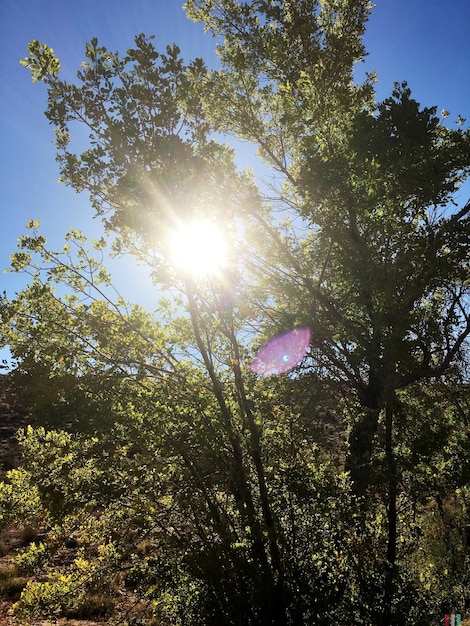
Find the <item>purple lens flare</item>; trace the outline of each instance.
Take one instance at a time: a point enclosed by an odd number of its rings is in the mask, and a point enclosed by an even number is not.
[[[256,374],[265,376],[282,374],[294,369],[297,364],[302,360],[306,353],[310,343],[311,331],[309,327],[305,326],[287,331],[269,340],[258,352],[250,365],[250,370]]]

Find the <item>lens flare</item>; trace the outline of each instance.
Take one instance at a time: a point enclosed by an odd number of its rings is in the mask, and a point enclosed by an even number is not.
[[[277,375],[285,373],[293,369],[298,365],[305,355],[310,344],[311,332],[310,327],[304,326],[287,331],[273,338],[262,346],[249,366],[251,371],[262,376]]]

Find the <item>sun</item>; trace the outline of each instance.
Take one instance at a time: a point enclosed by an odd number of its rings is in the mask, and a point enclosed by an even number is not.
[[[225,266],[227,261],[227,244],[223,232],[211,221],[194,221],[180,226],[171,238],[170,247],[170,253],[174,264],[180,269],[194,276],[201,276],[215,274]]]

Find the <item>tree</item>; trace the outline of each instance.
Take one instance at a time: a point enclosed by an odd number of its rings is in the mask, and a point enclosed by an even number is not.
[[[220,321],[201,300],[202,293],[190,294],[187,304],[189,319],[178,319],[162,306],[159,324],[138,308],[128,310],[104,300],[104,285],[87,268],[101,269],[85,249],[82,237],[76,232],[62,254],[48,252],[41,236],[25,237],[20,244],[42,256],[31,287],[8,305],[9,343],[20,364],[13,376],[17,385],[30,391],[48,389],[47,403],[29,402],[39,421],[47,426],[28,431],[21,439],[28,471],[23,483],[33,483],[23,496],[6,487],[2,493],[5,521],[13,519],[18,497],[31,503],[26,514],[35,516],[51,529],[50,555],[58,556],[72,528],[81,545],[101,546],[97,552],[107,554],[110,579],[117,569],[124,569],[151,600],[169,594],[169,601],[158,600],[159,611],[194,611],[213,624],[240,619],[255,623],[302,619],[332,610],[340,587],[346,586],[355,572],[342,544],[345,536],[353,534],[354,523],[349,527],[348,497],[345,477],[317,446],[302,407],[290,406],[269,382],[249,377],[242,380],[232,349],[243,349],[233,338],[235,330],[227,327],[220,333]],[[95,577],[102,582],[102,570],[89,558],[75,584],[80,590]],[[26,593],[18,609],[20,615],[34,610],[39,591]],[[137,560],[138,548],[145,539],[162,557],[151,551],[145,566]],[[75,293],[58,299],[52,283],[65,280]],[[32,568],[43,554],[31,556],[28,551],[20,561]],[[14,263],[30,264],[29,252],[16,255]],[[70,589],[59,585],[52,597],[70,596]],[[78,260],[72,263],[69,250],[74,241],[78,247]],[[188,599],[188,576],[199,595]],[[334,578],[328,575],[329,564],[338,561]],[[48,262],[49,275],[44,283],[40,273]],[[9,475],[12,486],[20,480],[17,471]],[[322,589],[322,595],[310,595],[312,585]],[[332,534],[324,530],[325,522],[335,528]],[[282,561],[275,562],[277,549],[283,552]],[[276,592],[283,607],[272,602]],[[65,422],[59,432],[58,415]],[[317,568],[312,569],[312,551]],[[63,606],[69,612],[78,607]]]
[[[100,429],[92,415],[117,416],[125,453],[107,456],[111,474],[126,477],[94,497],[97,509],[128,511],[127,525],[145,530],[161,546],[180,586],[174,597],[209,623],[310,624],[329,617],[355,623],[400,624],[413,606],[432,615],[425,586],[429,581],[406,555],[419,553],[420,538],[404,530],[399,508],[408,503],[421,521],[429,501],[444,511],[438,483],[422,481],[410,460],[422,454],[426,467],[438,462],[440,441],[431,436],[426,444],[407,435],[419,426],[454,440],[447,423],[459,424],[468,443],[468,424],[458,402],[451,408],[444,399],[467,388],[463,377],[468,357],[468,251],[470,202],[461,208],[453,198],[470,167],[470,131],[445,127],[432,108],[420,108],[406,84],[397,85],[389,99],[375,103],[372,75],[360,86],[353,81],[353,67],[366,54],[361,41],[370,8],[369,2],[188,1],[187,12],[219,39],[220,70],[209,71],[200,59],[185,65],[173,45],[160,55],[142,34],[123,59],[91,41],[76,85],[60,80],[59,65],[48,47],[33,41],[25,66],[49,88],[48,118],[55,128],[62,180],[78,191],[89,190],[92,206],[117,237],[116,250],[131,252],[150,265],[154,279],[176,296],[182,319],[165,314],[158,323],[138,308],[130,309],[108,297],[109,280],[75,233],[79,262],[48,251],[39,234],[24,238],[13,262],[16,270],[33,269],[33,284],[12,303],[4,303],[4,325],[21,373],[43,381],[58,377],[58,414],[88,413],[87,429]],[[224,225],[234,239],[229,268],[204,281],[173,268],[169,246],[170,232],[176,225],[202,216]],[[288,379],[256,379],[247,367],[252,349],[274,333],[299,325],[308,325],[313,333],[308,355]],[[247,173],[237,172],[229,148],[213,139],[214,134],[251,141],[278,178],[270,188],[257,189]],[[74,122],[83,123],[90,133],[89,148],[79,155],[72,150]],[[465,479],[454,466],[444,492],[464,488]],[[163,571],[152,557],[150,566],[160,577],[148,597],[162,596]],[[76,295],[58,299],[52,288],[54,281],[67,283]],[[51,264],[47,278],[31,265],[33,252]],[[159,531],[174,528],[185,552]],[[112,544],[121,566],[130,558],[127,550]],[[152,478],[135,491],[130,484],[145,473]],[[136,511],[144,501],[149,515],[144,525]],[[132,421],[145,428],[149,445],[142,442]],[[105,450],[91,442],[83,448],[101,456]],[[189,579],[198,591],[198,600],[188,599]],[[86,489],[82,476],[69,493]],[[163,465],[155,470],[150,460],[156,453]],[[170,498],[172,505],[161,512],[161,498]],[[45,495],[52,486],[37,482]],[[138,441],[137,450],[123,441]],[[351,515],[351,501],[360,513]],[[435,405],[447,407],[437,415]]]

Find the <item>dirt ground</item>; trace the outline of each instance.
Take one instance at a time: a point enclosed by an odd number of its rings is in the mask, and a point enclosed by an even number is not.
[[[5,529],[0,534],[1,549],[0,562],[0,572],[7,568],[10,564],[11,558],[24,543],[22,533],[15,529]],[[28,621],[27,626],[101,626],[108,622],[104,621],[99,622],[87,620],[79,620],[61,618],[53,621],[44,619]],[[13,619],[11,615],[11,606],[18,598],[16,595],[0,594],[0,626],[20,626]]]
[[[86,620],[72,620],[61,618],[53,621],[47,620],[36,620],[28,622],[28,626],[102,626],[107,622],[98,622]],[[0,626],[19,626],[18,622],[13,621],[12,617],[9,615],[10,605],[9,603],[5,602],[0,599]]]
[[[15,436],[17,430],[24,427],[30,422],[26,412],[16,405],[11,405],[6,402],[0,386],[0,481],[5,472],[16,466],[18,461],[18,451]],[[24,543],[24,534],[16,529],[10,528],[0,531],[0,573],[8,568],[12,557]],[[68,619],[61,618],[53,621],[49,620],[42,620],[28,621],[27,626],[102,626],[107,621],[95,622],[97,621]],[[18,599],[14,594],[0,594],[0,626],[18,626],[18,622],[14,621],[10,613],[12,604]]]

